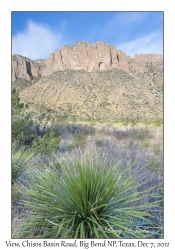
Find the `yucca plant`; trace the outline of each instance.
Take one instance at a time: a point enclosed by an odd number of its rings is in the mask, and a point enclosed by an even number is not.
[[[42,169],[38,169],[34,172],[35,180],[27,186],[24,193],[25,199],[21,202],[21,206],[25,208],[28,213],[24,215],[24,222],[21,227],[19,238],[134,238],[159,237],[154,221],[154,214],[156,209],[159,210],[159,204],[160,200],[156,194],[151,195],[150,188],[139,193],[138,189],[144,183],[138,184],[134,177],[126,174],[130,169],[121,170],[116,168],[110,168],[104,165],[100,167],[97,161],[91,161],[87,158],[82,161],[70,162],[72,161],[60,162],[60,164],[64,170],[64,174],[60,177],[60,171],[46,167]],[[155,200],[150,203],[144,204],[142,199],[148,196]],[[142,181],[143,174],[140,174],[140,181]],[[142,230],[148,228],[149,226],[149,230]]]
[[[12,145],[12,184],[14,184],[18,182],[20,182],[20,180],[26,170],[27,164],[28,166],[29,161],[35,157],[37,152],[33,148],[29,148],[29,149],[24,146],[18,146],[20,145],[16,142],[15,141]]]

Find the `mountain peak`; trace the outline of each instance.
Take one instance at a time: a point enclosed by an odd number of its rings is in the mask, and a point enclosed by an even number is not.
[[[44,60],[40,59],[36,60],[31,60],[23,56],[17,55],[16,54],[12,56],[12,81],[18,78],[22,78],[28,80],[32,79],[32,77],[40,78],[51,74],[57,71],[62,71],[70,69],[73,70],[84,70],[90,72],[98,70],[102,70],[119,69],[124,71],[130,74],[133,70],[144,73],[148,71],[147,64],[151,63],[155,64],[160,61],[163,62],[163,56],[154,54],[152,55],[135,55],[133,59],[125,54],[123,51],[117,49],[113,46],[103,41],[100,41],[96,43],[90,43],[85,41],[81,41],[76,43],[71,46],[64,46],[59,50],[55,50],[50,56],[48,60]]]

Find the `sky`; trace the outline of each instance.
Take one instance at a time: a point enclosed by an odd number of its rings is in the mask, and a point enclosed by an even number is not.
[[[70,46],[81,41],[86,41],[90,43],[95,43],[99,41],[103,41],[112,45],[118,50],[123,50],[127,55],[132,57],[136,54],[163,54],[163,12],[103,12],[33,12],[16,12],[12,12],[12,54],[17,54],[25,56],[33,60],[38,59],[48,59],[50,54],[65,45]]]

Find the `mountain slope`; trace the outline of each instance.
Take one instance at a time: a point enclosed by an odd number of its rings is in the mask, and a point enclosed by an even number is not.
[[[51,54],[48,60],[37,60],[33,61],[22,56],[16,55],[12,56],[12,87],[17,89],[22,102],[29,104],[29,108],[37,111],[42,107],[47,109],[56,111],[58,115],[70,117],[75,117],[82,120],[88,119],[114,121],[124,118],[133,118],[140,117],[142,120],[146,118],[151,119],[162,118],[163,114],[163,59],[162,55],[152,54],[146,54],[136,55],[132,58],[128,56],[122,51],[117,50],[112,46],[103,42],[92,44],[85,42],[80,42],[71,46],[65,46]]]
[[[138,116],[143,118],[145,117],[149,118],[162,117],[162,102],[163,98],[162,91],[162,86],[151,80],[151,78],[145,75],[138,74],[138,76],[132,76],[121,70],[115,69],[107,71],[103,71],[87,72],[82,70],[78,71],[68,70],[70,71],[59,71],[41,79],[31,86],[25,89],[19,93],[22,102],[27,103],[45,107],[57,111],[60,115],[75,116],[81,119],[85,119],[89,118],[97,120],[101,119],[110,121],[127,116],[131,118]]]

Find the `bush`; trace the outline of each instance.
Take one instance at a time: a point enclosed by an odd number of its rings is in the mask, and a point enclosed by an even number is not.
[[[153,151],[155,155],[159,155],[161,153],[161,149],[159,145],[154,145],[153,147]]]
[[[21,181],[21,180],[31,159],[35,159],[33,158],[35,157],[37,152],[31,148],[32,149],[29,149],[24,146],[18,146],[20,145],[16,142],[14,142],[12,146],[12,184],[14,184]]]
[[[100,147],[103,146],[104,143],[103,140],[97,140],[95,143],[95,145]]]
[[[158,119],[158,118],[154,120],[153,124],[155,127],[159,127],[163,125],[163,119]]]
[[[17,140],[21,142],[23,144],[31,144],[32,142],[37,136],[35,129],[33,127],[33,121],[27,116],[23,117],[18,117],[18,119],[16,119],[12,120],[12,137],[13,141]]]
[[[88,134],[86,132],[82,131],[75,131],[74,136],[74,138],[72,142],[68,147],[69,150],[70,148],[70,150],[76,147],[84,147],[86,143],[86,141]]]
[[[18,93],[17,94],[16,89],[13,89],[12,92],[12,114],[14,115],[18,115],[21,111],[23,107],[24,106],[20,104],[20,99]]]
[[[27,112],[27,114],[25,111],[24,104],[20,102],[19,94],[17,93],[15,89],[13,89],[12,92],[12,139],[13,141],[17,140],[20,141],[21,144],[31,144],[33,140],[37,137],[37,132],[34,126],[34,122],[32,120],[32,113]]]
[[[150,139],[152,136],[152,134],[150,130],[148,129],[150,128],[140,128],[138,131],[138,132],[136,136],[137,139],[139,140]]]
[[[147,141],[143,141],[142,144],[143,147],[150,147],[150,143]]]
[[[110,168],[104,165],[100,167],[97,160],[90,162],[91,156],[89,155],[81,161],[73,161],[60,162],[60,166],[65,170],[62,176],[60,176],[60,171],[54,170],[47,167],[44,169],[37,169],[34,174],[35,176],[35,182],[29,183],[24,193],[25,198],[21,203],[29,214],[24,218],[20,230],[20,237],[23,238],[128,238],[159,237],[159,233],[156,230],[154,222],[154,209],[159,210],[159,197],[155,194],[150,194],[150,188],[139,193],[138,188],[144,183],[137,184],[136,178],[133,178],[130,174],[127,178],[126,174],[130,169],[121,170],[114,168]],[[152,198],[152,202],[145,204],[141,201],[146,197]],[[146,228],[151,230],[137,230]],[[142,180],[142,174],[138,177]],[[153,228],[155,232],[151,233]]]
[[[151,158],[150,164],[149,167],[150,171],[155,172],[153,171],[158,171],[160,169],[161,165],[160,164],[156,159],[157,158],[152,157],[154,158]]]
[[[42,137],[38,136],[33,142],[33,146],[39,151],[37,152],[45,153],[56,152],[59,148],[59,144],[61,140],[61,138],[55,136],[55,134],[52,130],[52,132],[44,134],[44,136]]]

